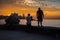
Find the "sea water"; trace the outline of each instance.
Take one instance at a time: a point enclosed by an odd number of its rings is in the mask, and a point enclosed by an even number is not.
[[[56,27],[60,27],[60,20],[56,19],[44,19],[43,22],[43,26],[47,26]],[[26,24],[27,21],[24,19],[20,19],[20,20],[19,24],[23,25],[27,25]],[[38,22],[36,21],[31,21],[31,25],[34,26],[38,26]],[[1,19],[0,22],[0,24],[6,24],[5,20],[3,19]]]

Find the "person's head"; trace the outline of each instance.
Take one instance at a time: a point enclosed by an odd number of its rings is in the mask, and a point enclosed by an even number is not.
[[[41,10],[40,6],[38,9],[39,10]]]
[[[27,15],[30,16],[30,14]]]

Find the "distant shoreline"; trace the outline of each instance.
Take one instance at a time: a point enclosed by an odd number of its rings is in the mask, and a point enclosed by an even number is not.
[[[45,18],[43,19],[54,20],[60,20],[60,18]],[[0,16],[0,19],[5,19],[10,16]],[[25,19],[21,16],[19,16],[19,19]]]

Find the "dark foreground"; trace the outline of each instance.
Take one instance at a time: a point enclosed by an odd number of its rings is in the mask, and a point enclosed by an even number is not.
[[[59,40],[60,38],[60,28],[50,27],[46,27],[48,26],[44,27],[44,25],[42,29],[40,26],[40,28],[32,26],[30,27],[25,26],[27,25],[15,25],[11,26],[5,25],[0,25],[0,40]]]
[[[16,31],[6,30],[0,30],[0,40],[56,40],[57,38],[47,35],[38,34],[25,32],[20,31]]]

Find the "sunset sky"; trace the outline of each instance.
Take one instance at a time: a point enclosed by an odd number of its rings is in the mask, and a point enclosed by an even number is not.
[[[32,14],[31,15],[31,16],[36,17],[36,12],[39,6],[43,11],[46,19],[47,18],[54,18],[58,19],[56,18],[60,19],[60,0],[0,0],[0,15],[7,16],[11,15],[10,14],[15,12],[19,14],[18,15],[26,14],[25,15],[27,16],[28,13]]]

